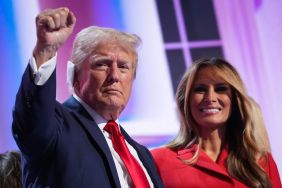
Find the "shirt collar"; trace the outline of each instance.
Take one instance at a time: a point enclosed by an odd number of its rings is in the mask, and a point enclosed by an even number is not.
[[[107,120],[106,120],[100,115],[91,107],[78,96],[74,93],[73,92],[73,97],[83,106],[93,119],[94,119],[98,126],[101,130],[102,132],[104,127],[107,123]],[[117,119],[115,121],[119,126],[119,120]]]

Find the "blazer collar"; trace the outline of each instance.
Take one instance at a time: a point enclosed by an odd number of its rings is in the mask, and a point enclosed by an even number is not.
[[[215,162],[202,150],[200,148],[199,155],[199,156],[195,164],[196,167],[205,169],[221,174],[230,178],[225,166],[225,162],[227,158],[228,154],[226,147],[224,147],[221,152],[219,157],[217,161]],[[197,143],[190,148],[179,150],[177,153],[177,157],[182,160],[186,160],[191,159],[194,155],[198,147]]]
[[[69,109],[73,113],[76,118],[81,124],[86,133],[90,134],[89,138],[99,146],[103,153],[104,153],[109,164],[110,170],[116,185],[116,187],[121,187],[117,172],[115,166],[113,158],[109,148],[103,134],[95,121],[79,102],[72,96],[63,104],[63,105]]]

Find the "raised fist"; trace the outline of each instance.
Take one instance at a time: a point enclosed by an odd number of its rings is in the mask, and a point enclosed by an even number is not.
[[[54,56],[57,51],[65,42],[73,31],[75,25],[76,19],[74,15],[68,8],[63,7],[56,9],[49,9],[45,10],[37,15],[36,19],[37,41],[36,46],[33,53],[37,63],[38,67],[47,60]]]

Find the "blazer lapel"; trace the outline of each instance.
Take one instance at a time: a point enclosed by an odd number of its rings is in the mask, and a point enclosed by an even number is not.
[[[71,97],[63,104],[67,107],[74,112],[74,114],[77,119],[81,124],[85,131],[89,134],[92,141],[96,143],[100,148],[106,157],[107,161],[108,161],[111,172],[116,185],[116,187],[121,187],[117,172],[112,155],[103,134],[96,123],[93,119],[83,107],[75,98]]]
[[[195,162],[195,166],[199,168],[203,168],[229,177],[230,179],[230,177],[225,168],[223,167],[225,159],[226,159],[227,155],[227,151],[223,150],[219,157],[220,163],[217,163],[210,159],[208,155],[201,150],[200,149],[199,156],[196,163]],[[178,158],[182,160],[186,160],[192,158],[196,151],[197,147],[196,143],[194,146],[188,149],[180,150],[178,152]]]

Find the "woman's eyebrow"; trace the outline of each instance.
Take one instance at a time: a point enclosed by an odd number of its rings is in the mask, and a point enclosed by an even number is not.
[[[216,86],[229,86],[229,84],[225,83],[217,83]]]

